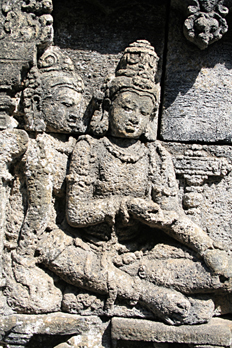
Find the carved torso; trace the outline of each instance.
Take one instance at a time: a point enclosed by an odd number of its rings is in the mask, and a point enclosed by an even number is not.
[[[148,194],[149,188],[148,178],[149,168],[149,164],[148,151],[145,146],[140,141],[134,145],[129,149],[120,148],[109,139],[104,137],[98,144],[97,153],[98,155],[97,162],[99,174],[94,186],[94,194],[100,196],[117,195],[139,197],[145,198]]]

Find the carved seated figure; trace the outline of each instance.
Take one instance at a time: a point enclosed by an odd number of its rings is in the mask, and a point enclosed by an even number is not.
[[[151,141],[152,122],[157,108],[157,90],[154,79],[158,59],[154,50],[147,41],[138,41],[126,49],[117,69],[115,77],[106,83],[103,104],[102,117],[93,116],[92,127],[98,132],[98,136],[81,136],[77,142],[72,155],[67,182],[67,221],[70,227],[43,233],[37,247],[38,262],[42,263],[66,282],[82,289],[107,296],[106,311],[111,315],[116,299],[127,300],[132,307],[138,303],[151,311],[156,317],[170,324],[199,323],[207,321],[214,315],[215,307],[212,295],[207,297],[207,293],[215,293],[229,290],[232,267],[226,252],[197,225],[187,217],[178,201],[178,188],[171,156],[165,148],[157,141]],[[99,138],[99,132],[107,135]]]
[[[54,283],[54,278],[37,266],[34,256],[38,239],[45,230],[51,230],[57,228],[57,218],[56,209],[65,210],[65,184],[68,162],[70,154],[73,150],[76,141],[70,134],[80,133],[84,125],[81,118],[81,106],[83,91],[83,83],[81,79],[75,72],[73,62],[59,48],[51,46],[43,53],[38,62],[38,66],[31,69],[26,80],[24,94],[25,128],[31,132],[27,151],[22,161],[22,166],[25,176],[26,194],[23,198],[27,204],[26,214],[18,237],[19,243],[18,248],[9,246],[9,251],[5,265],[5,271],[7,282],[5,292],[9,306],[18,312],[25,313],[39,313],[57,311],[61,309],[62,293]],[[61,219],[64,214],[60,213]]]

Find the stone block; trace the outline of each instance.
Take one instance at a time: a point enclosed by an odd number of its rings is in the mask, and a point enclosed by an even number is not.
[[[16,86],[19,88],[21,86],[22,78],[21,80],[22,69],[25,68],[29,69],[30,64],[35,63],[36,53],[36,47],[35,43],[10,42],[10,41],[5,40],[0,43],[0,85],[1,89],[10,89]]]
[[[111,333],[113,341],[114,340],[139,341],[165,343],[179,343],[199,345],[227,346],[231,346],[231,339],[232,321],[224,319],[214,318],[207,324],[199,325],[195,325],[169,326],[159,322],[138,319],[112,318],[112,325]]]
[[[164,100],[162,117],[161,122],[161,136],[163,140],[178,141],[191,141],[231,143],[232,139],[231,94],[231,80],[232,76],[231,53],[231,30],[219,41],[211,45],[206,49],[202,51],[192,43],[188,42],[183,35],[183,24],[186,16],[180,11],[172,7],[169,20],[169,34],[167,46],[167,54],[166,77],[164,89]]]

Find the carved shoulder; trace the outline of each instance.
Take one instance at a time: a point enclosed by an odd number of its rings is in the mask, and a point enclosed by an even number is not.
[[[176,179],[174,167],[171,154],[167,150],[164,146],[162,146],[160,142],[156,141],[157,142],[151,143],[148,145],[150,157],[150,170],[151,180],[153,183],[153,189],[156,194],[160,195],[171,196],[175,196],[178,191],[178,185]]]
[[[84,135],[79,138],[75,146],[71,159],[69,174],[67,177],[68,180],[73,180],[75,175],[88,176],[92,172],[92,168],[96,166],[95,165],[97,160],[97,141],[100,141],[95,139],[88,135]]]

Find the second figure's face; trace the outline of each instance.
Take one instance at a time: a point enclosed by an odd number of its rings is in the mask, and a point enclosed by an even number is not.
[[[50,131],[56,131],[68,133],[78,132],[81,124],[80,116],[80,105],[82,97],[82,94],[70,88],[66,87],[61,87],[57,88],[54,88],[51,96],[44,99],[42,109],[43,107],[44,118],[47,125],[47,129]]]
[[[119,94],[112,103],[109,114],[110,128],[111,135],[115,137],[137,139],[143,134],[144,134],[154,108],[153,103],[151,97],[144,95],[139,95],[138,93],[131,91],[124,91]]]

